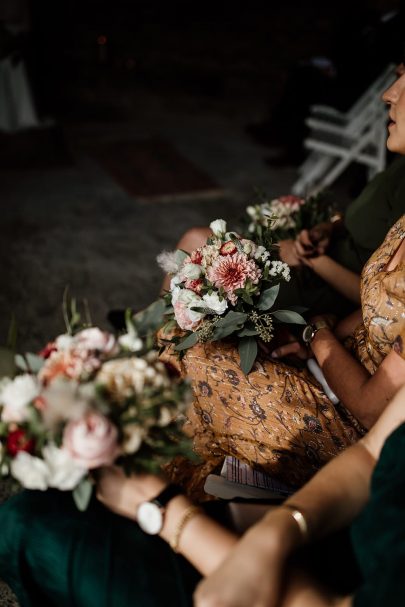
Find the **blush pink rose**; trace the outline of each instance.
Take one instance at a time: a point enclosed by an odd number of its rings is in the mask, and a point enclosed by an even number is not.
[[[111,465],[119,454],[118,442],[117,444],[118,433],[117,428],[104,416],[95,412],[87,414],[84,418],[77,421],[70,421],[65,428],[63,438],[63,448],[67,450],[73,459],[81,466],[87,469],[93,469],[105,465]]]

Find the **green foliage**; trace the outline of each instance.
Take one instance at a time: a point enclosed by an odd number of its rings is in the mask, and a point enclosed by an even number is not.
[[[280,287],[280,283],[262,292],[257,305],[258,309],[263,311],[268,310],[272,307],[278,295]]]
[[[86,511],[92,496],[93,488],[93,483],[85,477],[79,484],[72,492],[72,496],[77,507],[79,511]]]
[[[258,349],[257,342],[255,337],[251,336],[252,337],[243,337],[240,339],[238,348],[240,357],[241,368],[243,372],[247,375],[250,371],[253,365],[256,358]]]
[[[271,313],[274,318],[281,322],[293,324],[297,324],[304,325],[308,323],[301,315],[296,312],[289,310],[278,310]]]

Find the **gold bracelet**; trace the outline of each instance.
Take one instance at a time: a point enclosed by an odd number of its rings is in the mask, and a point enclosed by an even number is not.
[[[187,523],[196,515],[202,512],[201,508],[195,505],[191,505],[185,510],[176,527],[174,534],[169,543],[171,548],[175,553],[179,553],[179,545],[182,533]]]
[[[296,507],[295,505],[286,503],[288,504],[283,504],[280,506],[291,510],[291,514],[298,526],[301,536],[301,537],[304,542],[308,541],[309,537],[309,529],[307,521],[304,515],[301,510]]]

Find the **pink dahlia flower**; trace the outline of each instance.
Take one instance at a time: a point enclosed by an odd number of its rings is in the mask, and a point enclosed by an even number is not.
[[[227,294],[231,295],[230,299],[234,302],[235,298],[232,293],[237,289],[243,288],[249,278],[254,285],[258,282],[261,276],[261,271],[257,266],[253,260],[249,260],[245,254],[241,253],[234,253],[236,254],[225,256],[221,256],[216,259],[213,264],[208,270],[207,275],[209,280],[218,288],[223,288]]]

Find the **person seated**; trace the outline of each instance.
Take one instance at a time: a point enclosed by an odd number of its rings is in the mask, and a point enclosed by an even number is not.
[[[361,279],[361,309],[340,322],[333,331],[329,315],[312,317],[310,336],[305,346],[297,342],[277,348],[269,357],[261,356],[247,376],[241,371],[238,351],[231,340],[197,344],[187,350],[181,361],[177,361],[169,347],[163,355],[165,359],[176,365],[180,373],[190,378],[194,393],[194,405],[188,416],[187,431],[194,438],[194,448],[204,461],[203,465],[192,468],[185,462],[176,462],[170,474],[177,482],[184,483],[191,495],[202,496],[202,486],[207,475],[219,466],[226,455],[232,455],[293,486],[301,486],[323,465],[341,451],[355,442],[374,424],[395,392],[405,380],[405,275],[403,267],[405,259],[405,214],[389,230],[384,241],[364,266]],[[387,146],[391,150],[405,155],[405,139],[402,129],[402,105],[405,101],[405,67],[401,66],[397,80],[384,94],[383,99],[390,107],[390,116],[398,121],[390,124]],[[340,402],[335,406],[307,368],[299,368],[281,361],[282,357],[294,353],[302,360],[313,356],[321,368],[328,384]]]
[[[2,578],[11,586],[23,607],[103,607],[191,605],[193,594],[195,607],[364,607],[405,604],[405,584],[401,573],[405,564],[403,503],[405,498],[405,387],[402,387],[368,435],[327,465],[304,487],[279,507],[271,509],[241,537],[211,518],[163,478],[150,475],[125,476],[121,470],[111,467],[102,469],[99,475],[97,498],[84,514],[77,510],[70,495],[64,492],[23,491],[0,506],[0,570]],[[347,596],[325,589],[324,578],[313,580],[302,565],[310,559],[306,553],[293,565],[290,558],[301,548],[350,524],[354,549],[360,570]],[[152,530],[141,510],[145,501],[160,512],[159,526]],[[332,566],[350,574],[347,565],[353,562],[350,552]],[[328,551],[317,556],[329,567]],[[160,509],[155,500],[165,503]]]

